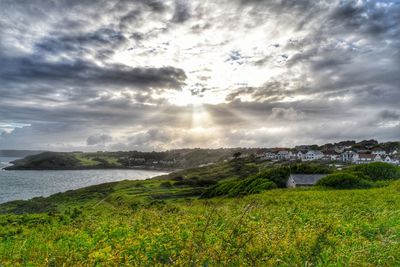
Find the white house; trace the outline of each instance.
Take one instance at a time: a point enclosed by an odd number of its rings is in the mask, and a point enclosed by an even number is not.
[[[304,160],[306,156],[306,153],[301,152],[303,151],[298,151],[296,155],[297,157],[297,159]]]
[[[374,162],[376,155],[368,154],[363,154],[359,153],[361,154],[354,154],[351,160],[352,160],[353,163],[358,164],[363,164],[367,163]]]
[[[393,157],[387,156],[383,158],[383,162],[392,164],[399,165],[399,160],[398,160]]]
[[[276,159],[277,157],[277,155],[275,153],[271,152],[266,152],[264,155],[264,159]]]
[[[311,150],[306,153],[305,160],[309,161],[312,160],[316,160],[323,159],[321,158],[325,155],[320,151],[317,151]]]
[[[379,155],[367,154],[357,154],[353,156],[352,161],[353,163],[358,164],[364,164],[374,162],[385,162],[395,164],[397,162],[388,156],[382,157],[384,156]]]
[[[347,161],[352,161],[353,157],[358,153],[356,153],[350,150],[346,151],[345,150],[342,154],[341,152],[341,160],[346,162]]]
[[[325,160],[330,161],[328,160],[332,161],[339,160],[340,158],[338,153],[334,150],[324,150],[326,151],[322,151],[324,155],[325,156],[321,159]]]
[[[277,159],[282,160],[288,160],[292,157],[292,153],[289,151],[283,150],[285,151],[279,151],[276,156],[277,156]]]
[[[381,149],[373,149],[371,153],[374,155],[378,155],[382,156],[386,155],[386,151],[385,151]]]

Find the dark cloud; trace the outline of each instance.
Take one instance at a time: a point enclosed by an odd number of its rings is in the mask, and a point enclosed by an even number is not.
[[[380,112],[378,117],[381,119],[386,120],[400,120],[400,113],[398,111],[384,110]]]
[[[157,12],[164,12],[167,8],[163,1],[155,0],[139,0],[136,2],[140,3],[145,4],[143,5],[150,7],[152,11]]]
[[[104,145],[112,141],[112,136],[111,136],[107,134],[103,134],[99,135],[93,135],[88,137],[86,141],[86,144],[90,146],[97,145]]]
[[[269,8],[274,10],[274,12],[284,12],[288,10],[293,10],[306,11],[318,5],[314,2],[316,1],[306,0],[240,0],[241,4],[245,5],[249,5],[256,6],[259,8]]]
[[[2,64],[0,67],[0,78],[3,84],[18,86],[18,84],[46,82],[57,84],[72,85],[76,84],[89,86],[94,85],[100,86],[105,85],[135,86],[140,88],[153,87],[178,87],[183,83],[186,78],[185,72],[183,70],[171,67],[155,68],[134,68],[118,64],[114,64],[105,66],[99,66],[85,61],[65,62],[51,62],[39,59],[29,58],[10,58],[5,57],[1,58]]]
[[[172,21],[176,23],[182,23],[186,21],[191,17],[189,3],[187,0],[176,0],[175,3],[175,11],[173,15]]]
[[[381,2],[371,1],[365,1],[361,2],[355,1],[343,1],[334,9],[330,16],[333,22],[337,25],[342,25],[346,27],[350,30],[357,30],[363,33],[378,36],[394,29],[397,31],[397,26],[396,18],[399,18],[400,7],[398,2],[394,1]]]
[[[101,58],[111,56],[114,50],[128,44],[128,40],[121,32],[106,28],[102,28],[92,33],[84,33],[76,34],[60,35],[57,33],[51,35],[51,37],[47,37],[36,44],[37,53],[41,56],[46,56],[47,54],[56,55],[80,56],[88,53],[92,55],[92,53]]]

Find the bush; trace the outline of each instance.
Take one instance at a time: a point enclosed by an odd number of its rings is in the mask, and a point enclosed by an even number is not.
[[[328,175],[317,182],[316,185],[319,186],[338,189],[350,189],[365,188],[369,188],[373,186],[372,182],[364,178],[365,177],[363,174],[355,173],[349,173],[343,172],[341,173],[336,173]]]
[[[277,187],[281,188],[285,188],[286,186],[287,179],[289,178],[290,174],[290,169],[287,167],[277,167],[279,168],[275,168],[267,170],[256,175],[255,177],[265,179],[271,181],[276,184]]]
[[[376,163],[364,164],[350,167],[350,171],[355,171],[360,172],[369,177],[374,181],[385,180],[391,180],[400,178],[400,173],[399,168],[391,164],[387,163],[375,162]]]

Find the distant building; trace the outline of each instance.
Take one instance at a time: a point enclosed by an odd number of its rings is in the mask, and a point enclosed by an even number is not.
[[[340,156],[339,158],[339,153],[338,153],[333,149],[330,149],[326,150],[322,151],[322,152],[324,155],[322,159],[325,160],[329,160],[327,161],[331,160],[332,161],[339,160]]]
[[[308,186],[312,186],[316,184],[319,180],[326,176],[325,174],[291,174],[288,179],[286,185],[289,188],[304,187]]]
[[[364,164],[374,162],[375,160],[376,155],[368,154],[363,154],[359,153],[361,154],[354,154],[352,158],[352,162],[356,164]]]
[[[297,159],[302,160],[304,160],[306,156],[306,152],[302,151],[298,151],[296,155],[297,157]]]
[[[276,158],[279,160],[288,160],[292,157],[292,153],[289,151],[283,150],[285,151],[280,151],[276,154]]]
[[[357,156],[357,153],[350,150],[346,151],[345,150],[342,154],[341,152],[341,160],[345,162],[352,161],[353,161],[353,158],[356,154]]]
[[[371,153],[374,155],[378,155],[382,156],[386,155],[386,151],[385,151],[381,149],[373,149]]]
[[[277,157],[277,155],[275,153],[271,152],[267,152],[265,153],[263,158],[269,160],[278,158]]]
[[[383,161],[383,162],[392,164],[397,165],[399,165],[399,160],[393,157],[387,156],[382,159]]]
[[[313,160],[317,160],[322,159],[322,157],[325,155],[320,151],[315,150],[311,150],[306,153],[305,160],[309,161]]]
[[[384,156],[383,156],[376,154],[357,154],[353,156],[352,161],[355,164],[365,164],[375,162],[383,162],[397,165],[399,164],[399,160],[392,156],[392,157],[388,155]]]

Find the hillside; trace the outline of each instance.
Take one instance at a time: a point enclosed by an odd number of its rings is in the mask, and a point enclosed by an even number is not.
[[[258,149],[235,148],[230,149],[183,149],[160,152],[141,152],[137,151],[115,152],[96,152],[92,153],[76,152],[46,152],[35,155],[31,155],[13,162],[14,165],[6,168],[8,170],[62,170],[85,169],[107,169],[111,168],[128,169],[143,169],[166,170],[186,169],[208,164],[219,162],[230,159],[234,153],[253,154]]]
[[[255,179],[273,182],[278,188],[281,177],[285,178],[287,169],[298,172],[312,173],[317,171],[333,172],[329,167],[312,164],[298,164],[286,166],[263,163],[256,164],[249,159],[237,159],[218,164],[181,171],[143,181],[124,181],[93,186],[26,201],[14,201],[0,205],[0,264],[5,266],[26,265],[40,266],[45,265],[59,266],[92,265],[116,266],[141,264],[147,266],[170,264],[178,266],[200,265],[259,266],[394,266],[400,264],[400,181],[379,183],[377,187],[369,189],[337,190],[320,188],[280,189],[260,188],[258,184],[252,184],[261,191],[251,191],[249,196],[203,198],[204,193],[226,183],[240,184]],[[376,171],[390,165],[372,163],[370,166],[350,167],[345,174],[369,173],[375,178]],[[399,178],[399,169],[385,173],[389,179]],[[336,177],[342,173],[336,170],[331,176]]]

